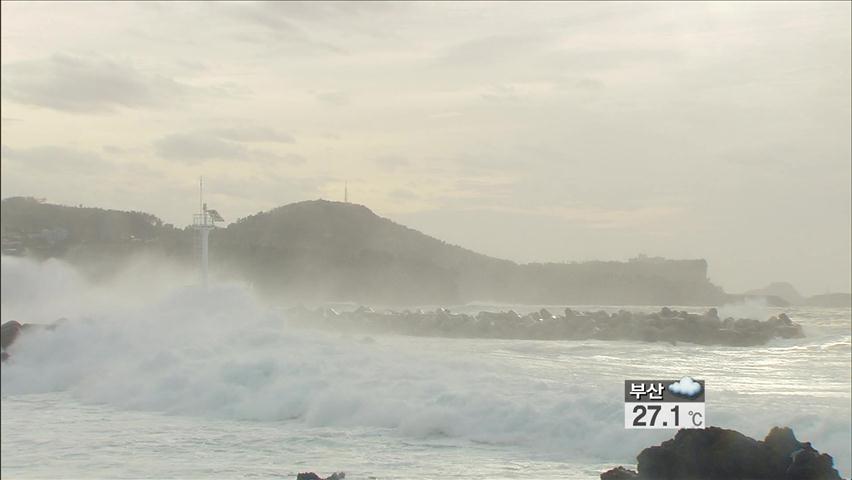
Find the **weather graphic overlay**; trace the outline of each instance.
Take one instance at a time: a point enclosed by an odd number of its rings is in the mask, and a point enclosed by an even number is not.
[[[691,377],[684,377],[679,380],[625,380],[625,429],[679,429],[683,428],[698,429],[705,429],[706,422],[705,399],[705,385],[703,380],[698,380]]]

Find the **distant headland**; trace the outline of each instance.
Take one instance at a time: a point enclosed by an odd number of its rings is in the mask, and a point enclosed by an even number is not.
[[[754,296],[730,295],[707,279],[707,263],[704,259],[676,260],[641,256],[623,262],[599,261],[576,263],[517,263],[484,255],[445,242],[379,216],[366,207],[350,203],[315,200],[286,205],[237,220],[210,233],[211,271],[221,278],[247,280],[259,293],[279,299],[306,302],[341,301],[389,305],[457,304],[478,301],[527,304],[688,305],[718,305]],[[54,205],[29,197],[15,197],[2,200],[2,250],[4,255],[26,255],[38,258],[60,257],[96,275],[106,275],[122,260],[139,253],[153,253],[191,266],[195,262],[194,233],[189,227],[176,227],[149,213]],[[767,294],[770,304],[790,304]]]

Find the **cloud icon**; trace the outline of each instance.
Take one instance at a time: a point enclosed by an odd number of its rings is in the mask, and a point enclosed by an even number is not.
[[[690,377],[683,377],[682,379],[667,386],[669,391],[678,396],[693,398],[697,396],[702,392],[702,388],[701,384],[697,382]]]

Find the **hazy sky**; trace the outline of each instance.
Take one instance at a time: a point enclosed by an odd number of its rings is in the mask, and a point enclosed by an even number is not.
[[[34,195],[52,202],[148,211],[176,224],[187,224],[197,206],[197,176],[205,175],[209,202],[229,220],[295,201],[319,198],[342,200],[344,179],[349,181],[350,200],[426,233],[484,253],[520,261],[626,259],[639,254],[708,259],[711,279],[732,293],[778,280],[790,281],[805,294],[850,290],[852,124],[850,2],[816,3],[281,3],[3,3],[2,8],[2,196]]]

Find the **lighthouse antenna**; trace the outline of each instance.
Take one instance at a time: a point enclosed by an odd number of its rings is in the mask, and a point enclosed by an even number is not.
[[[224,221],[220,214],[214,209],[208,209],[206,204],[203,199],[203,177],[199,177],[199,213],[193,216],[193,228],[198,231],[199,265],[200,281],[203,288],[206,289],[208,285],[208,252],[209,232],[215,228],[215,222],[220,221]]]

